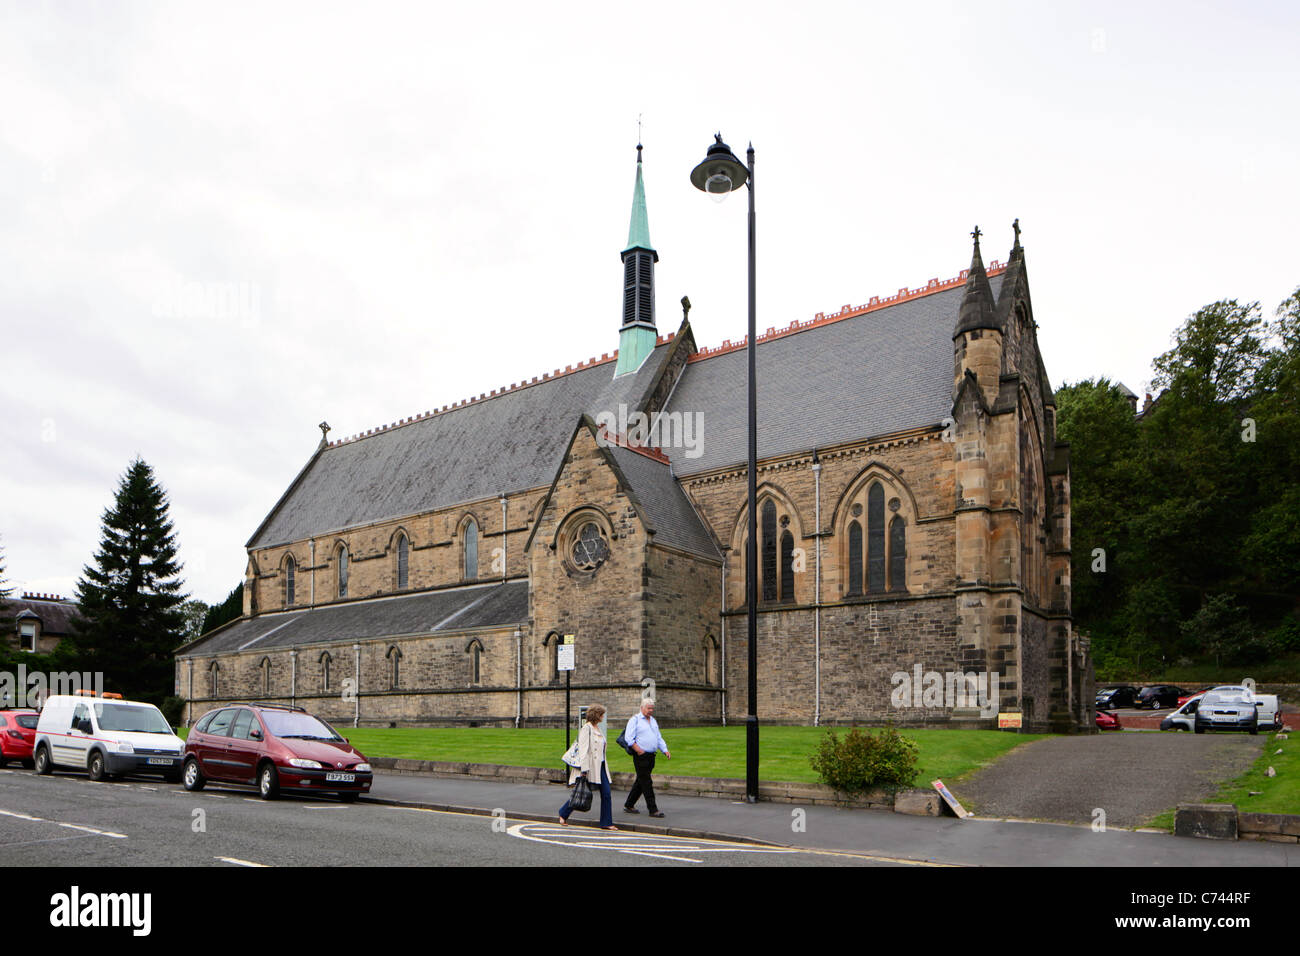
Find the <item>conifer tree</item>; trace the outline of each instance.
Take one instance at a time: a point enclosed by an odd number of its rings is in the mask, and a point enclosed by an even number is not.
[[[113,507],[104,512],[101,542],[93,566],[85,566],[77,591],[81,615],[70,636],[68,654],[77,670],[103,672],[105,689],[117,691],[130,698],[160,703],[174,691],[173,651],[182,638],[186,622],[181,605],[186,600],[166,493],[158,484],[149,465],[137,457],[120,481]]]

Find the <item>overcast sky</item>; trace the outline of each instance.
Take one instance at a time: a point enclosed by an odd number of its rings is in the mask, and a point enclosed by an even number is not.
[[[337,439],[614,350],[621,318],[621,250],[626,241],[640,115],[661,334],[677,328],[683,294],[701,346],[745,334],[745,200],[712,205],[687,179],[718,129],[739,155],[751,139],[757,154],[759,331],[955,275],[969,263],[971,227],[983,228],[985,261],[1005,258],[1019,216],[1041,347],[1053,386],[1103,374],[1144,392],[1155,357],[1187,314],[1216,299],[1260,300],[1267,314],[1300,283],[1297,174],[1300,10],[1295,4],[825,3],[177,4],[0,3],[0,403],[0,543],[14,588],[70,594],[96,547],[102,514],[132,457],[142,455],[169,493],[190,591],[215,603],[243,578],[244,544],[318,444],[322,419]]]

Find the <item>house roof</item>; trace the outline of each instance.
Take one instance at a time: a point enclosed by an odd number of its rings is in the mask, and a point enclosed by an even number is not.
[[[349,528],[548,485],[572,433],[572,422],[582,415],[617,414],[620,403],[635,411],[671,348],[672,336],[661,337],[654,351],[635,373],[613,378],[617,353],[578,366],[321,447],[248,542],[250,548],[269,547]],[[967,276],[963,274],[842,311],[761,335],[757,343],[759,459],[937,424],[952,410],[952,334]],[[665,447],[677,477],[740,464],[746,460],[745,343],[729,341],[691,356],[665,410],[699,416],[702,432],[698,447]],[[667,496],[660,518],[670,537],[678,535],[694,550],[705,547],[673,496]],[[987,271],[995,297],[1006,267],[993,261]],[[666,493],[668,485],[648,472],[640,481]]]
[[[571,434],[572,424],[581,414],[617,413],[620,402],[633,408],[653,380],[660,361],[670,346],[668,338],[663,340],[636,372],[614,379],[615,357],[610,357],[491,395],[331,444],[320,450],[249,541],[248,548],[263,548],[366,523],[410,515],[549,484]]]
[[[758,459],[762,459],[941,423],[951,413],[953,384],[953,328],[963,297],[965,273],[947,283],[934,283],[936,290],[901,290],[897,302],[865,306],[760,338],[756,347]],[[695,416],[703,429],[697,456],[688,458],[689,450],[665,448],[679,477],[744,463],[747,459],[747,366],[745,349],[728,342],[716,352],[702,351],[689,362],[666,411]],[[995,296],[1001,284],[1001,267],[994,263],[989,280]]]
[[[7,601],[7,613],[16,619],[33,616],[40,620],[42,632],[48,636],[65,635],[71,633],[72,621],[79,615],[79,606],[71,600],[50,596],[25,594],[20,598],[12,598]]]
[[[721,555],[710,533],[684,491],[674,477],[667,462],[651,455],[619,445],[611,445],[610,450],[616,464],[629,486],[629,491],[644,515],[655,542],[720,561]]]
[[[528,581],[512,581],[481,584],[430,592],[325,605],[316,608],[263,613],[250,619],[241,619],[177,650],[180,658],[231,652],[388,637],[455,633],[466,629],[522,624],[528,620]]]

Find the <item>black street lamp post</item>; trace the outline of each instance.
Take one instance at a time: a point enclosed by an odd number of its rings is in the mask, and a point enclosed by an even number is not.
[[[757,547],[756,472],[757,449],[755,348],[756,330],[755,288],[756,267],[754,174],[754,150],[751,143],[747,151],[748,166],[742,165],[718,133],[704,160],[691,172],[691,183],[718,201],[743,185],[748,185],[748,335],[747,339],[748,393],[748,532],[746,548],[746,602],[747,608],[748,678],[746,728],[746,802],[755,804],[758,800],[759,734],[757,711]]]

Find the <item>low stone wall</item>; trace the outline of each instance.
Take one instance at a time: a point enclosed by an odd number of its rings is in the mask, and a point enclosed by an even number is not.
[[[819,784],[787,782],[759,782],[759,800],[780,803],[806,805],[834,805],[856,808],[895,810],[916,815],[939,816],[942,811],[938,793],[921,789],[900,791],[897,795],[883,789],[872,790],[846,801],[830,788]],[[398,758],[372,758],[370,762],[375,769],[399,773],[417,773],[440,777],[534,784],[565,784],[567,773],[560,768],[537,768],[442,761],[427,761]],[[745,780],[706,778],[656,774],[653,779],[656,793],[735,799],[744,799]],[[617,772],[611,776],[614,789],[628,791],[633,785],[636,777],[633,773]]]
[[[1300,843],[1300,815],[1244,812],[1238,812],[1238,838],[1243,839],[1289,843]]]
[[[1234,804],[1186,804],[1177,806],[1175,820],[1175,835],[1214,839],[1236,839],[1300,844],[1300,815],[1261,813],[1240,811]]]

